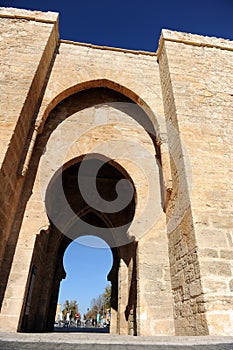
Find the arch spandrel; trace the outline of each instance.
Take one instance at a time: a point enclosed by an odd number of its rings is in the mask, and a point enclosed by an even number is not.
[[[61,90],[57,89],[57,91],[49,92],[49,95],[54,97],[47,98],[45,94],[38,117],[37,124],[40,133],[42,132],[44,124],[50,112],[62,101],[66,98],[78,92],[83,91],[87,89],[100,87],[107,88],[111,89],[115,91],[123,94],[129,98],[135,103],[142,107],[149,117],[154,127],[159,139],[166,139],[167,132],[164,118],[161,114],[162,110],[158,115],[157,109],[154,102],[155,99],[154,92],[152,91],[147,92],[145,98],[143,98],[143,93],[141,96],[132,91],[130,88],[123,86],[116,81],[112,81],[107,79],[98,78],[94,80],[84,81],[79,83],[68,87],[63,86]],[[163,102],[157,97],[159,104]],[[140,84],[138,84],[138,90],[140,90]],[[141,85],[141,90],[145,89]]]
[[[38,119],[38,123],[42,129],[43,124],[51,110],[61,101],[76,92],[91,88],[100,87],[106,87],[122,93],[136,103],[143,107],[150,118],[155,128],[158,135],[166,135],[166,130],[158,65],[156,60],[156,56],[139,55],[112,51],[86,47],[64,43],[60,43],[59,54],[56,58],[45,93],[42,103]]]

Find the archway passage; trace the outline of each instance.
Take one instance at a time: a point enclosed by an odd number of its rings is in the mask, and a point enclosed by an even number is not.
[[[11,275],[18,273],[18,263],[23,255],[27,257],[19,274],[21,278],[12,282],[9,288],[21,291],[17,297],[17,306],[20,313],[10,323],[19,331],[37,331],[52,330],[57,303],[60,281],[66,276],[62,263],[65,250],[71,241],[82,235],[94,235],[105,240],[111,248],[114,258],[113,266],[108,277],[112,284],[112,316],[111,333],[142,335],[166,333],[167,315],[172,315],[170,285],[168,274],[167,238],[165,228],[165,218],[162,212],[162,179],[160,169],[160,156],[159,147],[155,145],[155,133],[150,134],[147,115],[141,108],[133,103],[117,103],[123,98],[114,92],[99,88],[75,94],[60,103],[49,115],[43,129],[37,139],[30,164],[30,175],[25,182],[25,195],[17,223],[22,223]],[[89,193],[90,197],[84,197],[88,192],[79,186],[83,179],[87,189],[92,188],[93,179],[96,180],[96,190]],[[7,295],[3,315],[9,315],[8,301],[13,306],[14,302]],[[129,201],[123,206],[118,208],[118,198],[121,193]],[[124,179],[129,181],[130,185],[126,191]],[[98,168],[97,164],[102,165],[96,174],[92,169]],[[162,279],[159,289],[157,278]],[[113,210],[115,204],[118,210]]]
[[[28,292],[22,318],[22,331],[49,331],[53,330],[60,283],[65,276],[63,264],[63,258],[65,250],[72,241],[83,235],[94,234],[105,241],[112,250],[113,258],[113,265],[107,279],[112,283],[111,307],[112,311],[111,333],[137,334],[136,312],[137,304],[136,292],[137,288],[136,281],[136,250],[137,244],[133,238],[128,235],[128,229],[133,219],[135,211],[135,189],[127,173],[116,163],[99,155],[89,155],[87,159],[77,159],[65,166],[59,173],[55,175],[47,189],[46,200],[47,214],[50,220],[50,227],[47,232],[43,231],[38,235],[33,254],[31,278],[29,279]],[[96,182],[97,195],[103,200],[104,206],[118,200],[117,185],[123,179],[123,193],[126,198],[130,199],[128,203],[117,212],[106,207],[106,211],[98,210],[98,200],[92,203],[88,203],[80,186],[79,177]]]
[[[111,250],[105,241],[95,236],[81,236],[70,244],[67,248],[64,255],[63,263],[66,274],[66,278],[62,280],[60,286],[57,311],[55,321],[55,331],[62,332],[69,330],[79,332],[88,332],[109,333],[110,317],[110,308],[111,284],[108,282],[107,277],[113,265],[113,256]],[[68,318],[66,325],[64,323],[66,319],[66,312],[72,311]]]

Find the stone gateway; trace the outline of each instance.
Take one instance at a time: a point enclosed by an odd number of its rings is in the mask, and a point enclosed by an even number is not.
[[[103,239],[112,250],[113,262],[108,278],[112,285],[111,308],[111,333],[148,336],[157,335],[233,335],[233,153],[233,41],[165,30],[162,31],[157,53],[134,51],[59,40],[58,13],[0,8],[0,28],[1,36],[0,75],[1,92],[0,107],[0,331],[48,331],[53,329],[60,283],[66,274],[63,265],[64,252],[71,242],[81,236],[90,235]]]

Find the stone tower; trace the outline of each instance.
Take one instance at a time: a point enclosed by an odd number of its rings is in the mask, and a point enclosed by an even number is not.
[[[1,82],[0,117],[0,275],[0,331],[40,331],[52,329],[55,315],[60,282],[64,278],[63,255],[68,245],[80,235],[95,235],[106,241],[112,251],[113,265],[107,276],[112,285],[112,306],[111,333],[141,335],[232,335],[233,323],[233,188],[232,184],[233,104],[233,42],[226,40],[166,30],[162,31],[157,53],[133,51],[59,40],[58,14],[1,7],[0,14],[1,40],[0,72]]]

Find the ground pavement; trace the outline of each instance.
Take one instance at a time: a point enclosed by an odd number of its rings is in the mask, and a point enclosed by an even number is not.
[[[233,337],[212,337],[208,336],[204,337],[139,337],[112,335],[110,334],[66,332],[56,332],[54,333],[0,333],[0,350],[83,350],[233,350]]]

